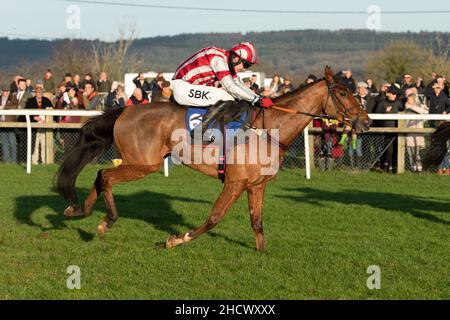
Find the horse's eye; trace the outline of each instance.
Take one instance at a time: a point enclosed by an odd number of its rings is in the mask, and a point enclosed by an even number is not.
[[[340,95],[344,97],[347,96],[347,92],[346,91],[342,91],[341,93],[340,91]]]

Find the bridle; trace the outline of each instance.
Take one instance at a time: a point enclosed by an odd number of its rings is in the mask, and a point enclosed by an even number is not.
[[[327,83],[328,94],[324,104],[322,106],[322,114],[312,113],[280,107],[274,105],[268,108],[271,109],[276,110],[288,113],[297,114],[308,116],[314,118],[332,120],[337,120],[345,125],[344,130],[345,133],[346,127],[351,127],[354,131],[355,126],[359,119],[359,113],[355,119],[351,119],[348,114],[352,110],[346,107],[342,102],[337,95],[335,91],[338,86],[336,83],[332,82],[325,78],[318,81],[319,82],[323,80]],[[337,116],[331,116],[325,113],[325,110],[331,97]],[[281,148],[286,150],[289,146],[285,145],[279,141],[275,141],[267,132],[267,138],[270,142],[272,140],[280,146]],[[264,121],[264,109],[261,109],[256,116],[254,120],[255,122],[261,112],[263,113],[263,123]],[[347,88],[344,94],[340,94],[345,96],[348,92]],[[339,115],[342,115],[342,118],[340,119]],[[338,107],[341,106],[342,110]],[[252,125],[253,129],[256,129]],[[264,123],[263,126],[264,129]]]
[[[346,107],[339,98],[336,93],[335,90],[338,85],[334,83],[330,83],[327,79],[323,79],[327,84],[328,94],[324,104],[322,106],[322,113],[313,113],[297,110],[290,109],[276,106],[271,106],[270,109],[278,110],[284,112],[295,114],[299,114],[311,117],[316,118],[331,120],[336,120],[343,123],[347,126],[350,126],[353,130],[359,119],[359,114],[356,119],[351,119],[348,114],[352,110]],[[333,105],[335,109],[337,116],[331,116],[325,113],[326,106],[327,106],[330,98],[332,99]],[[342,115],[342,118],[340,119],[339,115]],[[341,106],[342,110],[343,111],[338,107]]]

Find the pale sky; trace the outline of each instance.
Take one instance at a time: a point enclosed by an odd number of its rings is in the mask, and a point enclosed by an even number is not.
[[[379,31],[450,31],[450,2],[441,0],[429,2],[421,0],[398,1],[386,0],[314,1],[307,2],[290,0],[278,1],[269,0],[216,2],[203,0],[184,1],[180,0],[169,1],[119,0],[102,0],[97,2],[109,2],[134,4],[213,8],[221,9],[304,11],[341,11],[360,12],[356,14],[331,14],[228,12],[157,8],[101,4],[89,4],[82,1],[48,0],[22,0],[6,7],[7,9],[0,19],[0,36],[7,36],[11,38],[80,38],[112,40],[117,36],[119,25],[124,22],[136,24],[137,38],[182,34],[188,33],[270,31],[312,29],[367,29],[368,14],[366,9],[373,4],[381,9],[380,19],[371,17],[379,26]],[[442,13],[389,14],[388,11],[441,11],[442,9],[448,12]]]

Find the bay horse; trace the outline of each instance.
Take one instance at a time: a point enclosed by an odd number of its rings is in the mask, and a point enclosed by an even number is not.
[[[98,233],[102,236],[118,220],[118,212],[113,198],[112,187],[118,183],[140,179],[151,173],[159,171],[165,156],[170,155],[177,141],[171,141],[171,134],[177,129],[186,129],[186,108],[175,103],[165,102],[153,102],[153,103],[109,110],[87,121],[80,131],[78,139],[72,149],[65,153],[63,161],[56,175],[56,187],[59,192],[70,204],[63,213],[68,217],[89,216],[98,197],[102,192],[106,205],[107,215],[98,226]],[[311,121],[314,115],[325,114],[351,126],[358,132],[368,131],[369,117],[348,89],[337,81],[330,67],[326,66],[324,79],[274,99],[274,103],[279,109],[265,109],[259,113],[254,122],[254,127],[262,129],[279,129],[277,149],[280,164],[287,148]],[[243,192],[247,191],[251,225],[256,239],[256,249],[261,251],[266,248],[263,234],[262,211],[266,184],[278,174],[277,170],[271,174],[262,174],[260,161],[248,163],[248,153],[244,163],[227,165],[222,190],[205,222],[195,229],[180,235],[171,235],[166,242],[166,247],[171,248],[191,241],[216,226]],[[83,167],[114,142],[123,160],[119,166],[98,171],[97,177],[82,206],[78,204],[75,189],[76,179]],[[211,177],[219,178],[216,164],[200,164],[187,164],[187,166]],[[248,143],[242,148],[249,149]]]

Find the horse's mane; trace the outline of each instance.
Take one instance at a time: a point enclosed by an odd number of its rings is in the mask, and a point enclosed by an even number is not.
[[[272,99],[274,103],[280,102],[280,100],[284,100],[296,95],[317,84],[322,81],[326,81],[326,79],[321,77],[318,81],[310,83],[305,85],[301,85],[297,88],[292,91],[275,98]],[[338,76],[333,75],[333,79],[337,88],[344,89],[348,88],[344,85],[343,85]]]
[[[273,102],[275,103],[278,102],[283,99],[283,100],[302,92],[316,84],[325,79],[322,78],[315,82],[304,85],[301,85],[297,88],[292,91],[275,98],[273,98]]]

